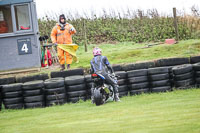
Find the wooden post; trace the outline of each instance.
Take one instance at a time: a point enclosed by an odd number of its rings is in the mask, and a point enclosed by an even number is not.
[[[176,40],[178,43],[179,39],[179,36],[178,27],[176,13],[176,8],[173,8],[173,12],[174,20],[174,25],[176,36]]]
[[[84,33],[85,41],[84,45],[85,49],[85,52],[87,52],[87,40],[86,31],[85,18],[84,20]]]

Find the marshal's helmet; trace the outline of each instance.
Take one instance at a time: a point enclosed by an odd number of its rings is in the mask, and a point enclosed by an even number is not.
[[[93,54],[94,56],[99,55],[103,54],[102,53],[101,49],[97,47],[93,49]]]

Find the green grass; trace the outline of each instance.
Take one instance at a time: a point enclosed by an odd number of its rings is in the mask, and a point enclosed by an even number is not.
[[[131,42],[127,42],[114,44],[104,44],[98,45],[92,44],[88,45],[88,52],[85,52],[84,46],[79,46],[79,48],[77,52],[77,55],[79,59],[79,63],[74,63],[72,64],[72,68],[89,68],[90,66],[90,61],[93,57],[92,52],[93,46],[97,46],[101,48],[103,52],[103,55],[107,56],[108,59],[111,64],[123,64],[139,62],[148,61],[154,60],[162,58],[177,57],[188,57],[194,55],[199,55],[200,51],[200,40],[188,40],[186,41],[181,41],[177,44],[171,45],[166,44],[156,45],[152,47],[147,48],[143,48],[148,46],[148,44],[140,44]],[[59,68],[53,69],[47,69],[43,68],[41,72],[42,73],[58,70],[59,70]]]
[[[179,57],[188,57],[200,54],[200,39],[195,39],[197,40],[191,40],[181,41],[177,44],[171,45],[166,44],[156,45],[152,47],[147,48],[143,48],[152,43],[145,44],[145,43],[141,44],[130,42],[126,42],[114,44],[98,44],[100,45],[92,44],[88,45],[88,52],[85,52],[84,46],[79,46],[79,48],[77,51],[77,55],[79,59],[79,63],[75,63],[73,62],[71,66],[72,69],[77,68],[82,68],[86,69],[90,68],[90,61],[93,57],[92,51],[93,47],[97,46],[101,48],[105,57],[106,55],[108,59],[111,64],[119,64],[123,65],[129,63],[134,63],[139,62],[150,61],[162,58]],[[46,73],[50,74],[50,72],[54,71],[58,71],[60,70],[59,65],[57,66],[52,66],[47,69],[48,68],[42,68],[40,72],[16,74],[12,75],[17,76],[22,77],[20,76],[34,75],[42,73]]]
[[[111,64],[118,64],[131,63],[145,61],[153,60],[161,58],[178,57],[188,57],[192,55],[196,55],[200,53],[200,40],[188,40],[186,41],[181,41],[177,44],[171,45],[166,44],[158,45],[148,48],[143,49],[143,47],[147,46],[147,44],[137,44],[129,42],[120,43],[116,44],[105,44],[99,45],[99,46],[102,50],[103,51],[103,55],[107,56],[107,57]],[[77,64],[74,63],[72,66],[75,67],[81,67],[86,68],[90,66],[90,61],[93,57],[92,53],[92,49],[94,46],[98,46],[98,45],[89,45],[88,47],[88,51],[86,54],[84,51],[84,47],[80,46],[79,50],[77,52],[80,62]],[[142,48],[140,49],[137,48]]]
[[[154,47],[145,48],[143,47],[148,47],[149,44],[151,44],[152,43],[145,44],[146,43],[141,44],[130,42],[126,42],[114,44],[101,44],[97,45],[93,44],[88,45],[88,52],[85,52],[84,46],[79,46],[79,48],[77,51],[77,55],[79,59],[79,63],[75,63],[73,62],[71,66],[72,69],[77,68],[82,68],[86,69],[90,68],[90,61],[93,57],[92,51],[94,46],[100,47],[102,50],[105,57],[106,55],[108,59],[111,64],[119,64],[124,65],[122,64],[141,62],[154,60],[162,58],[177,57],[189,57],[195,55],[199,55],[200,51],[200,40],[196,39],[197,40],[191,40],[181,41],[177,44],[172,45],[164,44],[153,46]],[[40,74],[41,73],[46,73],[50,74],[50,72],[54,71],[58,71],[60,70],[59,66],[53,67],[55,66],[47,68],[42,68],[40,72],[30,73],[28,73],[18,74],[19,77],[23,76]]]
[[[45,108],[36,109],[18,110],[3,110],[0,114],[0,133],[68,133],[100,133],[104,132],[109,133],[152,133],[200,133],[200,89],[189,89],[187,90],[179,90],[171,92],[154,94],[145,94],[136,96],[132,96],[121,98],[122,102],[111,102],[106,104],[102,106],[96,106],[90,103],[90,101],[73,104],[66,104],[62,106],[57,106]]]

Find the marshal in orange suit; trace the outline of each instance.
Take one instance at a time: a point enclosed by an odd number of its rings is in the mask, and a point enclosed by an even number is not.
[[[74,27],[70,24],[66,22],[66,18],[65,18],[64,14],[63,14],[59,16],[59,23],[56,24],[56,26],[54,26],[51,33],[51,37],[52,43],[57,44],[72,44],[72,35],[76,33],[76,31]],[[61,70],[62,72],[65,68],[65,57],[66,55],[66,59],[67,69],[70,69],[70,64],[71,64],[73,59],[71,55],[67,52],[63,50],[58,47],[57,48],[58,54],[60,66],[61,66]]]

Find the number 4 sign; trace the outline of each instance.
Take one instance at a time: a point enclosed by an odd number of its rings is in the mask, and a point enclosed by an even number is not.
[[[31,42],[30,38],[26,38],[28,39],[18,39],[17,41],[18,47],[18,51],[19,55],[30,54],[32,54],[31,43]]]

